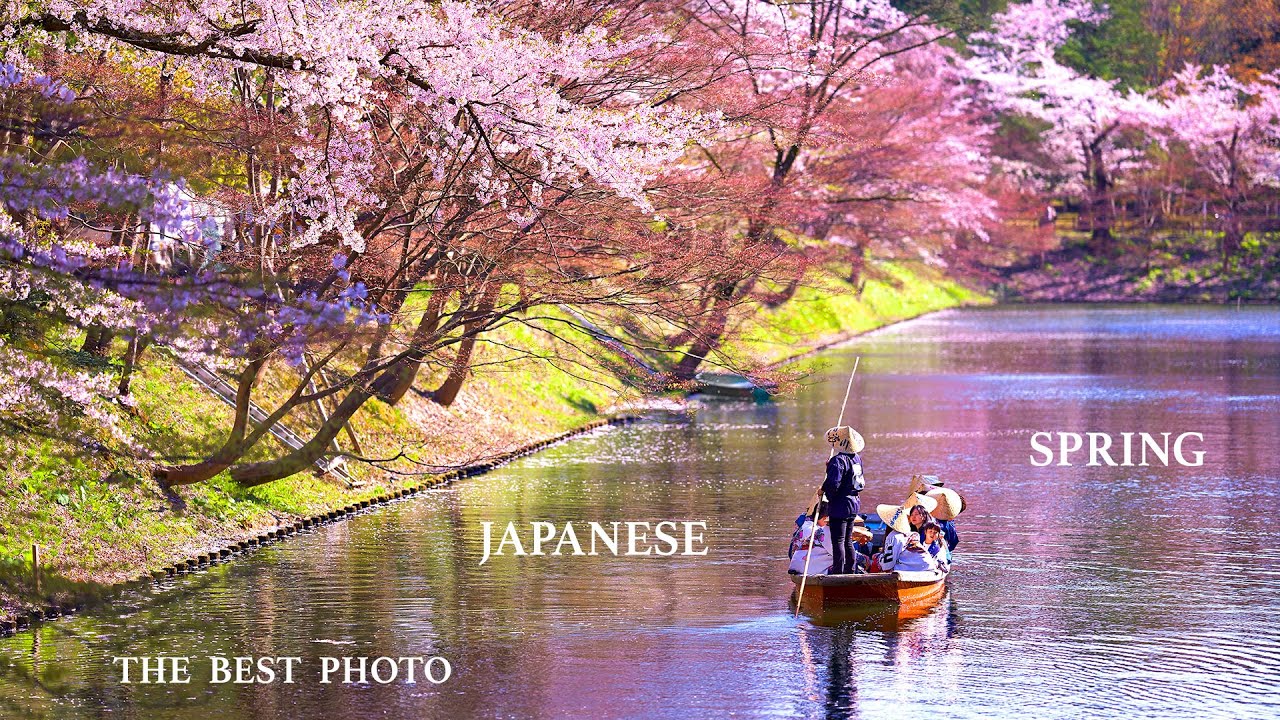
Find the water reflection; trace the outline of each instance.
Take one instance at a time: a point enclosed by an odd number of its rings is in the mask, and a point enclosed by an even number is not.
[[[127,596],[105,610],[48,624],[0,642],[0,718],[144,717],[151,720],[343,717],[778,717],[1020,717],[1259,718],[1280,716],[1280,627],[1264,620],[1280,611],[1280,538],[1270,512],[1244,512],[1280,492],[1275,439],[1280,432],[1280,314],[1276,309],[1131,308],[1018,308],[948,313],[890,329],[831,354],[810,388],[775,405],[708,402],[692,417],[677,415],[593,434],[449,489],[318,530],[204,573],[172,581],[152,596]],[[865,507],[898,500],[911,473],[934,472],[962,490],[968,502],[949,596],[920,616],[871,612],[791,616],[784,557],[795,516],[819,480],[827,450],[820,435],[836,418],[854,352],[863,357],[848,418],[867,438]],[[160,654],[300,656],[312,668],[323,655],[444,655],[456,674],[445,686],[361,685],[120,685],[112,673],[111,656]],[[706,520],[712,554],[704,558],[495,558],[481,567],[480,522]],[[1204,432],[1207,455],[1203,467],[1030,467],[1028,437],[1035,430]]]
[[[954,601],[949,597],[935,605],[905,609],[890,605],[834,608],[811,617],[812,625],[797,627],[797,634],[806,673],[816,679],[819,672],[825,672],[824,691],[821,697],[823,717],[838,720],[860,717],[864,714],[859,702],[860,690],[874,689],[876,683],[890,683],[880,692],[903,693],[898,701],[907,706],[930,695],[915,687],[937,680],[938,675],[929,669],[954,667],[962,664],[959,648],[951,642],[959,625]],[[812,665],[815,658],[825,658],[825,666],[820,670]]]
[[[844,623],[836,626],[826,640],[830,645],[828,668],[827,694],[825,700],[826,717],[835,720],[856,717],[857,697],[857,683],[855,677],[855,661],[853,655],[853,641],[858,627],[852,623]]]

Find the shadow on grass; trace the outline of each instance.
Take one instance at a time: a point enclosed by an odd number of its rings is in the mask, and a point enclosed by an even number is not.
[[[561,395],[569,405],[582,412],[590,414],[598,414],[598,408],[594,402],[587,398],[574,395]]]

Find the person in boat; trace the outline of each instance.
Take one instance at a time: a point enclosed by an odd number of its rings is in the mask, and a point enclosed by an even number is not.
[[[935,520],[930,519],[922,526],[923,538],[922,543],[925,547],[927,552],[934,560],[939,570],[948,572],[950,564],[950,554],[943,539],[940,524]]]
[[[872,546],[873,532],[862,524],[858,522],[852,529],[852,534],[854,553],[854,574],[869,573],[872,554]]]
[[[908,515],[908,521],[912,531],[923,540],[924,533],[923,528],[926,523],[932,519],[931,514],[925,510],[923,504],[916,504],[910,508]]]
[[[949,561],[959,542],[959,537],[953,519],[964,510],[964,501],[962,496],[955,491],[948,488],[939,487],[929,491],[927,496],[933,498],[937,503],[935,509],[930,513],[939,526],[947,547],[947,556]]]
[[[819,500],[818,505],[803,512],[796,518],[797,533],[793,535],[793,541],[803,527],[806,520],[811,520],[816,517],[821,524],[825,527],[829,522],[828,504],[823,500]],[[789,550],[789,557],[794,553]]]
[[[860,454],[866,445],[862,436],[850,427],[842,425],[828,429],[826,436],[834,451],[826,466],[826,476],[822,489],[826,496],[830,512],[833,561],[831,574],[848,574],[853,572],[856,555],[852,539],[852,532],[859,509],[859,494],[865,485]]]
[[[853,538],[855,551],[861,555],[869,558],[874,553],[874,534],[872,530],[866,527],[865,518],[861,515],[855,517],[854,522]]]
[[[789,551],[790,562],[788,572],[794,574],[806,573],[806,558],[809,554],[810,538],[816,527],[817,535],[813,541],[812,556],[807,565],[807,574],[812,575],[826,574],[832,565],[832,551],[826,503],[819,505],[817,525],[813,522],[813,513],[803,514],[796,519],[797,529],[793,535]]]
[[[959,540],[952,521],[963,509],[964,502],[962,496],[954,490],[943,487],[944,483],[937,476],[927,475],[916,476],[918,484],[915,491],[917,495],[932,497],[939,505],[931,514],[938,522],[948,543],[949,551],[953,551]],[[919,530],[920,522],[913,516],[911,521],[914,528]]]
[[[879,557],[878,568],[881,572],[904,571],[938,571],[937,560],[929,554],[919,535],[917,527],[913,527],[909,517],[913,515],[920,517],[919,512],[913,512],[917,508],[922,508],[925,518],[936,506],[936,502],[927,496],[914,495],[908,501],[908,506],[880,505],[876,510],[888,527],[883,551]],[[923,527],[928,519],[921,519],[918,527]]]

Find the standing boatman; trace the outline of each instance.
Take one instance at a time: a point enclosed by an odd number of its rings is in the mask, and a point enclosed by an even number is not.
[[[825,437],[835,451],[826,464],[826,476],[822,489],[827,498],[830,523],[833,562],[830,574],[852,574],[856,566],[856,552],[852,538],[854,521],[859,511],[859,494],[865,485],[860,455],[865,445],[863,437],[849,426],[841,425],[828,430]]]

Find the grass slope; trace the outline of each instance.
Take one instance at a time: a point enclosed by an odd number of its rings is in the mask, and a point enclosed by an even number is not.
[[[900,262],[886,262],[872,266],[860,291],[848,282],[830,275],[817,276],[784,305],[763,310],[742,323],[742,339],[735,343],[731,351],[736,354],[755,357],[767,363],[775,363],[883,326],[945,308],[991,302],[985,296],[947,277],[937,268]]]

